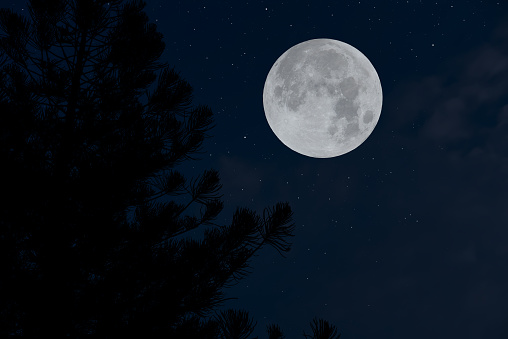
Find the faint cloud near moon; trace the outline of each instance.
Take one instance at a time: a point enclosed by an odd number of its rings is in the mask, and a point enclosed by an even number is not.
[[[409,83],[400,84],[391,94],[391,110],[395,108],[397,112],[390,115],[395,128],[403,128],[416,123],[423,124],[419,136],[425,140],[443,145],[466,141],[470,138],[483,136],[498,139],[497,133],[501,132],[508,139],[505,122],[507,118],[506,107],[504,103],[508,86],[508,49],[505,43],[508,38],[508,24],[504,23],[494,32],[490,40],[480,47],[464,55],[457,56],[442,73],[438,73]]]

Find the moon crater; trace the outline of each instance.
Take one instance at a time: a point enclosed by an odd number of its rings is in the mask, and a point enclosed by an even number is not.
[[[371,63],[362,53],[346,43],[329,39],[314,39],[299,44],[286,51],[273,65],[266,79],[263,95],[263,103],[267,120],[275,135],[290,149],[307,156],[319,158],[335,157],[346,153],[354,149],[364,142],[372,132],[379,119],[382,103],[382,88],[377,74]]]

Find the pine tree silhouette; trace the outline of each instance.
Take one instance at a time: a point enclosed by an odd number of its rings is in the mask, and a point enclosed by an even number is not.
[[[238,207],[229,226],[218,225],[214,221],[223,208],[218,171],[206,170],[199,177],[188,180],[177,168],[182,162],[196,159],[207,133],[213,126],[212,111],[206,106],[192,106],[192,87],[165,63],[156,62],[164,51],[162,36],[143,11],[145,2],[135,1],[124,4],[119,0],[31,0],[28,6],[32,22],[6,9],[0,9],[0,28],[5,34],[0,37],[0,155],[3,160],[2,191],[5,203],[0,204],[0,335],[22,335],[37,337],[68,335],[77,338],[90,334],[105,338],[122,336],[186,338],[247,338],[254,328],[247,312],[232,310],[210,313],[225,301],[222,290],[235,284],[248,273],[249,259],[265,245],[271,245],[282,255],[291,249],[287,238],[293,236],[292,211],[287,203],[279,203],[260,214]],[[200,227],[205,227],[203,241],[180,237]],[[283,338],[280,329],[272,327],[267,330],[271,338]],[[146,88],[157,79],[156,71],[160,71],[156,90],[151,94]],[[143,93],[148,97],[145,105],[138,99]],[[190,213],[198,205],[199,213]]]
[[[330,325],[326,320],[318,319],[314,318],[311,324],[311,329],[314,335],[308,335],[303,332],[304,338],[317,339],[339,339],[341,335],[339,333],[337,336],[337,330],[334,325]]]

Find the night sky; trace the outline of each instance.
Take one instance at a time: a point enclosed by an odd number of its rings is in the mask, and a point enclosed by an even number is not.
[[[272,248],[265,246],[251,262],[251,274],[226,292],[226,297],[238,297],[222,307],[247,310],[257,323],[254,334],[266,339],[265,326],[276,322],[289,338],[303,338],[302,332],[311,333],[309,323],[316,316],[338,327],[343,339],[508,338],[508,1],[468,1],[292,1],[170,1],[148,0],[145,12],[163,35],[166,49],[160,60],[169,62],[194,88],[194,103],[212,107],[216,126],[204,144],[202,160],[182,165],[191,173],[215,167],[220,173],[225,206],[218,223],[229,224],[236,207],[246,207],[260,212],[280,201],[288,201],[294,212],[295,229],[292,249],[285,259]],[[293,151],[280,142],[268,125],[263,108],[262,93],[267,74],[278,57],[297,43],[320,37],[344,41],[364,53],[378,72],[383,91],[383,105],[380,120],[370,137],[356,149],[344,155],[327,159],[310,158]],[[10,7],[22,14],[22,4]]]

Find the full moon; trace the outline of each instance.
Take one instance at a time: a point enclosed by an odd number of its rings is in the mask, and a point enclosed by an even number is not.
[[[349,152],[361,145],[371,134],[380,118],[382,103],[382,88],[377,72],[365,55],[347,43],[330,39],[313,39],[298,44],[290,48],[278,58],[270,70],[265,82],[263,93],[263,105],[267,121],[272,130],[281,142],[294,151],[313,158],[329,158],[339,156]]]

